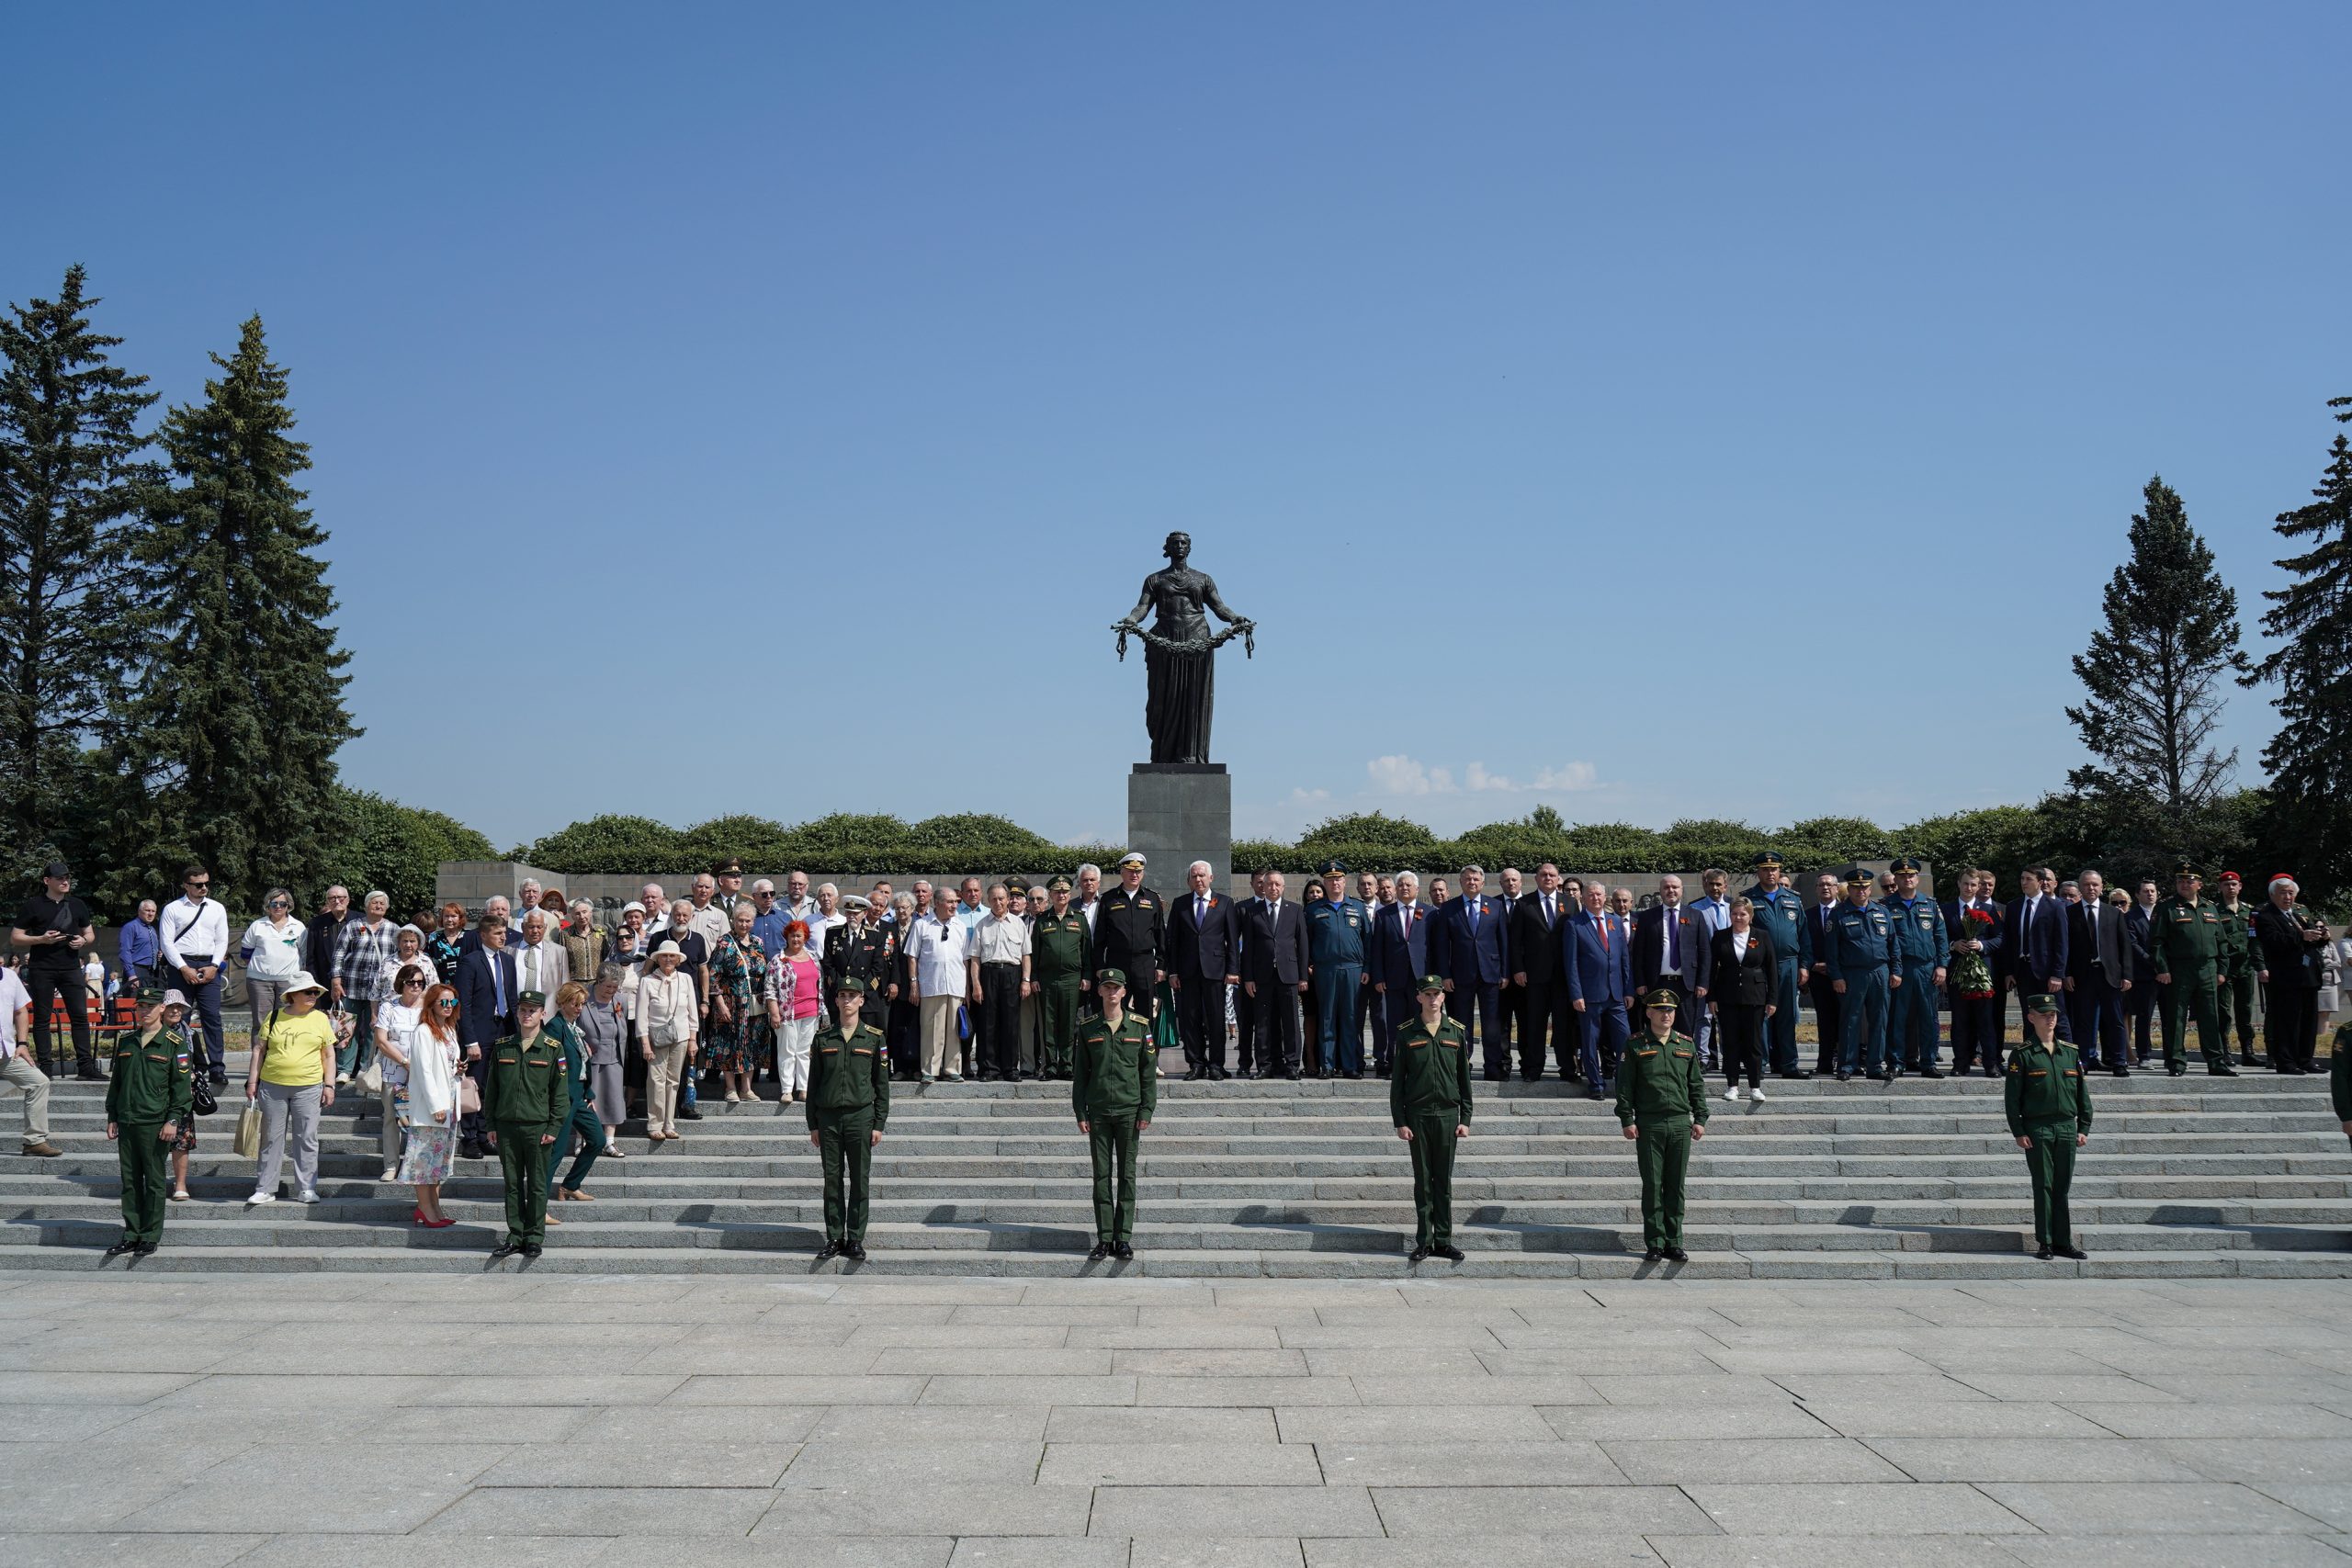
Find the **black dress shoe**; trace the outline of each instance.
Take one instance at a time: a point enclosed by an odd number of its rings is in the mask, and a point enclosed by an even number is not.
[[[841,1253],[842,1249],[838,1244],[829,1240],[816,1251],[815,1260],[820,1262],[828,1260]]]
[[[127,1239],[117,1242],[105,1250],[104,1258],[110,1259],[135,1252],[138,1244]]]
[[[2053,1257],[2053,1248],[2047,1244],[2042,1244],[2038,1248],[2035,1254],[2037,1259],[2042,1261],[2051,1261]]]
[[[1462,1263],[1464,1259],[1464,1254],[1458,1248],[1450,1244],[1434,1247],[1431,1250],[1435,1255],[1454,1263]]]
[[[2119,1066],[2109,1070],[2112,1076],[2118,1077],[2128,1077],[2132,1075],[2130,1067]]]
[[[217,1067],[210,1070],[210,1083],[214,1088],[225,1087],[227,1082],[227,1076],[224,1069]]]
[[[2058,1255],[2068,1259],[2078,1261],[2086,1260],[2087,1254],[2079,1247],[2070,1246],[2054,1248]]]
[[[493,1260],[502,1259],[518,1255],[523,1249],[519,1244],[508,1240],[492,1249],[490,1256]]]
[[[2167,1067],[2168,1076],[2176,1077],[2186,1076],[2188,1070],[2185,1065],[2172,1065]]]
[[[1814,1076],[1812,1072],[1801,1069],[1778,1073],[1774,1076],[1781,1079],[1799,1081],[1808,1080]]]
[[[134,1249],[135,1256],[141,1258],[152,1257],[156,1251],[158,1244],[154,1242],[141,1242]]]
[[[1348,1072],[1343,1075],[1347,1079],[1353,1081],[1362,1080],[1365,1074],[1360,1069]]]
[[[522,1256],[526,1259],[536,1259],[541,1257],[544,1249],[540,1244],[526,1243],[521,1248]]]
[[[1941,1070],[1932,1067],[1922,1069],[1920,1076],[1924,1078],[1940,1080],[1946,1076]]]
[[[2225,1065],[2209,1070],[2211,1076],[2222,1077],[2233,1077],[2238,1076],[2236,1069]]]
[[[1221,1066],[1210,1068],[1209,1076],[1212,1081],[1228,1081],[1228,1073]]]
[[[702,1114],[695,1106],[681,1106],[676,1112],[677,1120],[698,1121],[704,1119]]]
[[[1087,1262],[1101,1262],[1111,1257],[1111,1247],[1107,1242],[1098,1242],[1087,1256]]]
[[[850,1261],[862,1262],[866,1259],[866,1253],[861,1242],[852,1241],[842,1249],[842,1255]]]
[[[1303,1076],[1301,1070],[1295,1068],[1291,1068],[1283,1076],[1290,1081],[1296,1082],[1301,1080]]]
[[[1205,1076],[1204,1070],[1197,1066],[1190,1069],[1183,1075],[1182,1081],[1189,1082],[1201,1081]]]
[[[1408,1255],[1408,1265],[1418,1265],[1425,1261],[1431,1254],[1431,1249],[1426,1246],[1417,1245]]]
[[[81,1081],[105,1081],[105,1075],[94,1065],[83,1066],[76,1071],[75,1077]]]
[[[1113,1250],[1114,1258],[1121,1261],[1131,1261],[1135,1253],[1130,1242],[1123,1240],[1115,1244]]]
[[[1688,1262],[1688,1255],[1680,1246],[1671,1246],[1663,1249],[1666,1260],[1680,1263]]]
[[[1665,1256],[1662,1250],[1654,1247],[1645,1249],[1643,1260],[1646,1263],[1655,1263],[1663,1261]]]
[[[1850,1081],[1852,1076],[1849,1071],[1840,1070],[1836,1075],[1837,1081],[1843,1083]]]
[[[1592,1100],[1599,1100],[1607,1098],[1603,1091],[1598,1087],[1587,1089],[1586,1099]]]

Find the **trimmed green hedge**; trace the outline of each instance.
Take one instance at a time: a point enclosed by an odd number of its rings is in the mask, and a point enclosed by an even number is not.
[[[568,874],[653,873],[696,869],[732,855],[755,871],[778,872],[796,867],[859,874],[891,875],[967,869],[1038,872],[1070,871],[1089,860],[1106,866],[1120,852],[1115,846],[1062,846],[998,816],[967,814],[935,817],[911,824],[891,816],[842,813],[790,828],[765,818],[742,814],[720,818],[682,830],[639,817],[605,816],[576,823],[521,849],[519,858],[546,870]]]

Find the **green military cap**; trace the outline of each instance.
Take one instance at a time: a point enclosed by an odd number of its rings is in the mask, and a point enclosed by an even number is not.
[[[1442,993],[1446,983],[1442,977],[1435,976],[1422,976],[1418,985],[1417,989],[1418,994],[1428,994],[1432,992]]]
[[[1780,866],[1784,863],[1782,856],[1775,852],[1767,850],[1758,852],[1754,858],[1752,864],[1757,867],[1772,866]]]
[[[1920,863],[1914,857],[1906,855],[1898,857],[1890,863],[1889,871],[1894,873],[1918,873],[1921,869]]]
[[[1872,876],[1866,871],[1858,867],[1848,874],[1844,880],[1844,886],[1849,888],[1859,886],[1871,886],[1873,882]]]
[[[834,994],[839,995],[853,993],[862,995],[867,990],[865,980],[856,976],[844,976],[833,987]]]
[[[1124,988],[1127,984],[1127,978],[1124,971],[1112,967],[1106,967],[1098,971],[1096,977],[1098,985],[1115,984]]]
[[[166,995],[163,988],[150,986],[141,987],[137,995],[137,1001],[141,1006],[154,1006],[163,1004]]]
[[[518,1010],[522,1008],[533,1008],[544,1010],[547,1004],[547,998],[544,992],[530,990],[519,992],[516,998]]]
[[[1005,878],[1005,885],[1009,892],[1024,894],[1030,891],[1032,886],[1026,878],[1017,874]]]
[[[2193,877],[2202,881],[2201,874],[2190,860],[2182,859],[2177,862],[2173,871],[2176,880],[2186,877]]]
[[[1073,885],[1069,877],[1058,874],[1050,879],[1047,885],[1048,892],[1071,890]]]
[[[1671,1010],[1679,1009],[1680,1002],[1676,993],[1665,987],[1656,987],[1648,994],[1644,1002],[1645,1010]]]
[[[2036,994],[2026,998],[2024,1008],[2027,1012],[2056,1014],[2060,1011],[2059,1000],[2055,996],[2048,994]]]
[[[735,857],[728,857],[714,863],[710,872],[714,876],[739,875],[742,874],[742,865],[741,860]]]

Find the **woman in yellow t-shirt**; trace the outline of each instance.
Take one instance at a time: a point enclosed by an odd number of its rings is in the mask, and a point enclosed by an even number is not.
[[[285,982],[278,1007],[266,1019],[249,1061],[247,1088],[249,1103],[258,1102],[264,1124],[254,1190],[248,1205],[277,1201],[280,1169],[290,1137],[299,1202],[315,1203],[320,1112],[334,1103],[334,1064],[339,1032],[334,1020],[316,1009],[325,987],[300,970]]]

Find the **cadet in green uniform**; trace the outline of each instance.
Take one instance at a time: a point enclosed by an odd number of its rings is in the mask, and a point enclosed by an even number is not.
[[[2169,986],[2164,1042],[2168,1074],[2176,1077],[2187,1074],[2186,1021],[2193,1017],[2210,1075],[2236,1076],[2229,1062],[2227,1041],[2220,1032],[2216,1012],[2217,987],[2224,923],[2218,906],[2200,897],[2201,875],[2184,861],[2175,867],[2176,894],[2159,901],[2151,913],[2150,954],[2159,986]]]
[[[2086,1143],[2094,1116],[2075,1045],[2054,1039],[2060,1002],[2052,995],[2035,995],[2024,1002],[2028,1037],[2010,1056],[2006,1087],[2007,1129],[2026,1154],[2032,1190],[2038,1259],[2048,1261],[2055,1255],[2081,1261],[2086,1255],[2073,1244],[2067,1201],[2077,1147]]]
[[[1408,1142],[1413,1177],[1417,1225],[1416,1241],[1408,1261],[1417,1265],[1433,1254],[1459,1263],[1464,1255],[1452,1245],[1451,1181],[1456,1139],[1468,1135],[1472,1111],[1472,1076],[1464,1030],[1443,1011],[1444,979],[1429,976],[1419,982],[1419,1017],[1402,1025],[1395,1041],[1390,1100],[1397,1137]]]
[[[1102,1011],[1083,1021],[1078,1030],[1072,1100],[1080,1131],[1089,1136],[1097,1242],[1088,1260],[1131,1259],[1136,1185],[1136,1161],[1138,1134],[1148,1129],[1156,1106],[1157,1055],[1150,1023],[1125,1010],[1128,976],[1118,968],[1104,968],[1096,975],[1093,987]],[[1113,1184],[1115,1160],[1116,1202]]]
[[[2220,897],[2215,905],[2223,921],[2217,968],[2217,1016],[2219,1032],[2227,1045],[2234,1015],[2237,1065],[2255,1066],[2254,1001],[2257,974],[2263,965],[2256,950],[2250,925],[2253,908],[2240,902],[2244,878],[2235,871],[2223,871],[2219,878]]]
[[[1037,988],[1042,1038],[1040,1067],[1044,1077],[1070,1078],[1082,984],[1089,970],[1089,928],[1083,916],[1070,906],[1071,881],[1058,874],[1047,884],[1051,906],[1037,914],[1032,928],[1032,978]]]
[[[131,1252],[141,1258],[154,1253],[164,1225],[169,1150],[193,1109],[189,1042],[179,1028],[186,1009],[178,992],[148,987],[139,992],[140,1014],[137,1027],[119,1037],[106,1098],[107,1136],[117,1143],[121,1179],[125,1235],[105,1252],[107,1259]]]
[[[545,1240],[548,1168],[546,1152],[570,1117],[570,1101],[564,1080],[564,1057],[559,1040],[540,1028],[547,999],[542,992],[524,991],[517,995],[517,1034],[502,1039],[493,1045],[482,1095],[484,1114],[494,1138],[505,1189],[506,1235],[491,1256],[499,1259],[520,1253],[528,1259],[541,1255]]]
[[[2352,1021],[2338,1027],[2333,1038],[2331,1052],[2330,1086],[2334,1112],[2348,1138],[2352,1138]]]
[[[1631,1040],[1618,1066],[1616,1111],[1627,1139],[1635,1141],[1641,1182],[1646,1261],[1688,1261],[1681,1242],[1687,1168],[1691,1140],[1703,1137],[1709,1110],[1703,1070],[1694,1042],[1672,1029],[1678,1005],[1670,992],[1657,992],[1645,1011],[1645,1032]]]
[[[826,1241],[816,1256],[820,1261],[837,1256],[857,1262],[866,1258],[863,1242],[869,1216],[871,1151],[883,1136],[889,1111],[889,1072],[887,1043],[882,1032],[860,1021],[866,985],[855,976],[844,976],[834,991],[834,1022],[816,1033],[811,1047],[806,1115],[811,1142],[820,1152],[823,1174]]]

